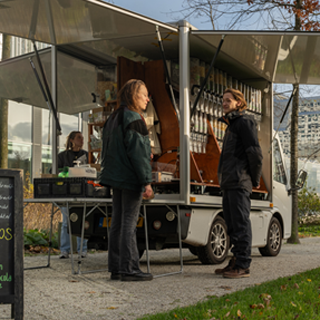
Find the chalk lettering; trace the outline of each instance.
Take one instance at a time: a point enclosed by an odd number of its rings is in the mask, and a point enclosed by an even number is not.
[[[0,275],[0,281],[4,281],[3,282],[5,281],[10,282],[12,281],[12,277],[10,274],[9,276],[7,272],[5,275]]]
[[[11,213],[9,214],[5,214],[1,213],[0,215],[0,219],[8,219],[6,220],[10,219]]]
[[[2,289],[2,284],[0,282],[0,289]]]
[[[11,184],[3,184],[0,180],[0,188],[8,189],[12,189],[13,187],[13,185]]]
[[[7,235],[5,237],[7,241],[10,241],[12,239],[12,235],[11,232],[12,232],[11,228],[7,228],[6,231]]]
[[[4,240],[10,241],[12,238],[12,229],[10,228],[6,228],[8,229],[1,228],[0,231],[0,240],[6,239]]]
[[[11,194],[10,196],[4,196],[0,195],[0,200],[11,200],[12,198]]]
[[[0,205],[0,209],[4,209],[4,210],[8,209],[9,206],[7,205]]]
[[[0,264],[0,269],[3,270],[3,266],[4,265]]]

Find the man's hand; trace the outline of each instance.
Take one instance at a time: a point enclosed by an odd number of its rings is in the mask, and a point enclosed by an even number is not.
[[[256,188],[256,189],[260,189],[260,185],[259,184]]]
[[[145,187],[145,191],[142,195],[144,200],[145,199],[148,199],[152,197],[153,195],[153,191],[151,186],[150,184],[146,186]]]

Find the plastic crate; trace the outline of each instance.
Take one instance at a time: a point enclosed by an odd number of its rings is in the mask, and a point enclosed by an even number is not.
[[[110,198],[110,192],[109,188],[105,187],[99,187],[92,185],[94,184],[88,183],[93,180],[89,178],[35,178],[34,181],[34,198],[62,198],[75,197],[106,198]]]

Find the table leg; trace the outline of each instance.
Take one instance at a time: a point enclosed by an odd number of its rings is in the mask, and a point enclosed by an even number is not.
[[[70,218],[69,206],[69,202],[66,203],[67,213],[67,219],[69,231],[70,250],[71,256],[71,268],[72,274],[75,274],[74,263],[73,249],[72,232]]]

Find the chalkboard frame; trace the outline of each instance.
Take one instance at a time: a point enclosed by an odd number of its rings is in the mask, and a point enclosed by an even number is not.
[[[24,244],[23,233],[23,170],[17,169],[12,170],[10,169],[0,169],[0,178],[13,178],[14,187],[13,196],[14,194],[13,227],[14,227],[13,238],[14,244],[13,279],[14,295],[0,296],[0,304],[11,304],[11,317],[16,320],[22,320],[24,316],[24,281],[23,258],[24,260],[23,251]]]

